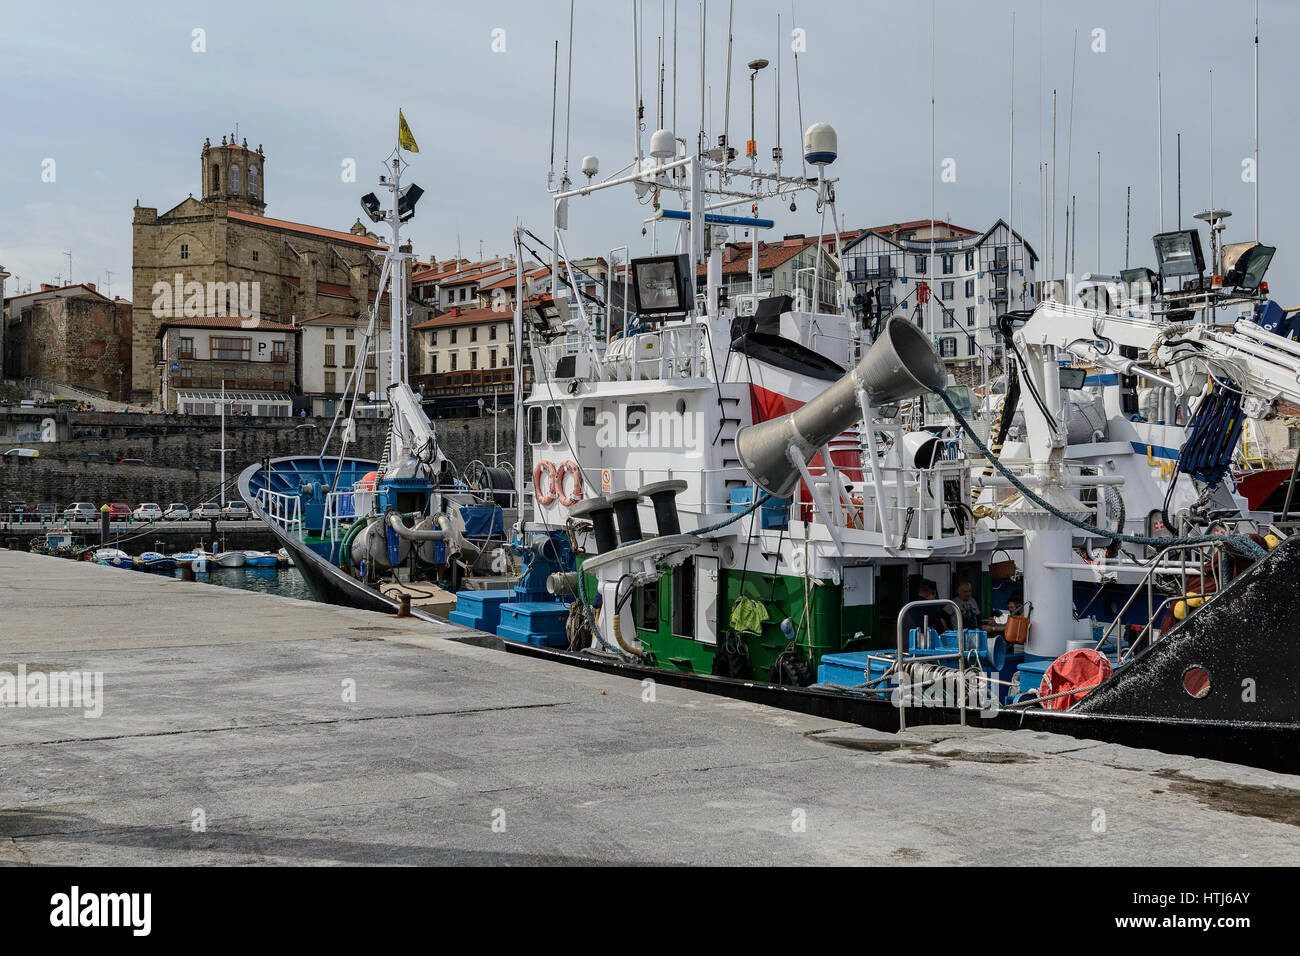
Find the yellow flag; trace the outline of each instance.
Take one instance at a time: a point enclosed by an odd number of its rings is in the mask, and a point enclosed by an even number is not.
[[[401,110],[399,108],[399,145],[408,151],[414,153],[418,153],[419,149],[405,118]]]

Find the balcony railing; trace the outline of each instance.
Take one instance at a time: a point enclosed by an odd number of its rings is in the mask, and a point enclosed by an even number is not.
[[[272,353],[271,360],[274,363],[288,363],[288,357],[287,353]]]
[[[513,369],[509,368],[461,370],[441,373],[426,373],[412,376],[412,386],[426,396],[465,394],[499,391],[513,388]],[[523,380],[525,387],[532,386],[532,369],[525,369]]]

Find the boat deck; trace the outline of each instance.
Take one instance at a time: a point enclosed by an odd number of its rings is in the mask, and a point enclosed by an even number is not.
[[[0,672],[102,671],[103,716],[88,720],[79,709],[8,708],[0,714],[0,861],[41,864],[850,863],[1280,864],[1300,864],[1300,777],[1044,734],[926,727],[898,736],[658,684],[652,702],[640,682],[475,645],[469,630],[16,552],[0,551]]]

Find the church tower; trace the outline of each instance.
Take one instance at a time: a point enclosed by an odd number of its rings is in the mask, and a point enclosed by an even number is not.
[[[246,138],[239,146],[233,133],[229,137],[223,136],[219,146],[213,146],[210,140],[205,140],[201,157],[201,173],[202,193],[204,202],[226,201],[230,210],[263,216],[266,205],[264,194],[264,156],[261,144],[255,151],[249,149]]]

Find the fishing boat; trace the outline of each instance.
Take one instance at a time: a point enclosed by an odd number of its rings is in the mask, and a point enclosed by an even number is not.
[[[195,573],[206,573],[209,569],[209,556],[201,547],[192,551],[176,553],[170,556],[180,565],[188,564]]]
[[[140,554],[134,561],[134,569],[152,572],[169,572],[175,570],[177,562],[174,558],[156,551],[147,551]]]
[[[93,552],[92,559],[95,563],[120,568],[129,568],[133,566],[134,559],[124,551],[116,548],[100,548]]]
[[[1083,301],[1051,290],[1030,309],[997,312],[993,328],[1006,360],[1005,390],[994,419],[977,426],[932,341],[905,318],[877,321],[852,307],[844,272],[820,275],[820,258],[788,288],[759,288],[757,243],[750,243],[751,292],[732,295],[721,279],[733,232],[776,228],[757,211],[807,194],[836,223],[835,130],[815,122],[802,137],[807,176],[762,169],[701,134],[686,141],[660,127],[628,171],[597,181],[598,162],[584,158],[585,185],[563,179],[551,195],[552,304],[526,318],[518,295],[513,332],[532,364],[532,392],[517,395],[513,487],[454,473],[404,375],[405,308],[393,294],[389,441],[376,461],[336,455],[252,465],[240,475],[240,494],[280,540],[322,600],[437,619],[414,599],[431,585],[456,597],[450,620],[496,636],[504,650],[892,729],[925,722],[1035,729],[1300,772],[1300,649],[1290,632],[1299,604],[1300,543],[1246,508],[1229,477],[1241,423],[1300,400],[1300,342],[1270,326],[1262,273],[1273,250],[1248,242],[1229,265],[1216,245],[1210,282],[1195,229],[1155,236],[1159,270]],[[675,232],[670,251],[630,259],[630,304],[622,312],[583,293],[563,248],[574,204],[600,191],[626,188],[653,202],[655,226]],[[402,289],[397,210],[385,270]],[[402,164],[399,153],[382,185],[399,201]],[[514,235],[517,262],[535,234],[519,226]],[[518,506],[506,525],[499,496]],[[745,202],[752,216],[719,211]]]
[[[251,550],[244,552],[246,560],[244,565],[248,567],[265,568],[273,568],[278,567],[279,561],[277,554]]]
[[[78,559],[83,557],[85,549],[77,545],[71,530],[65,526],[48,530],[41,538],[34,540],[30,547],[31,552],[45,555]]]
[[[239,568],[245,566],[247,559],[245,552],[241,551],[225,551],[212,554],[208,562],[211,568]]]

